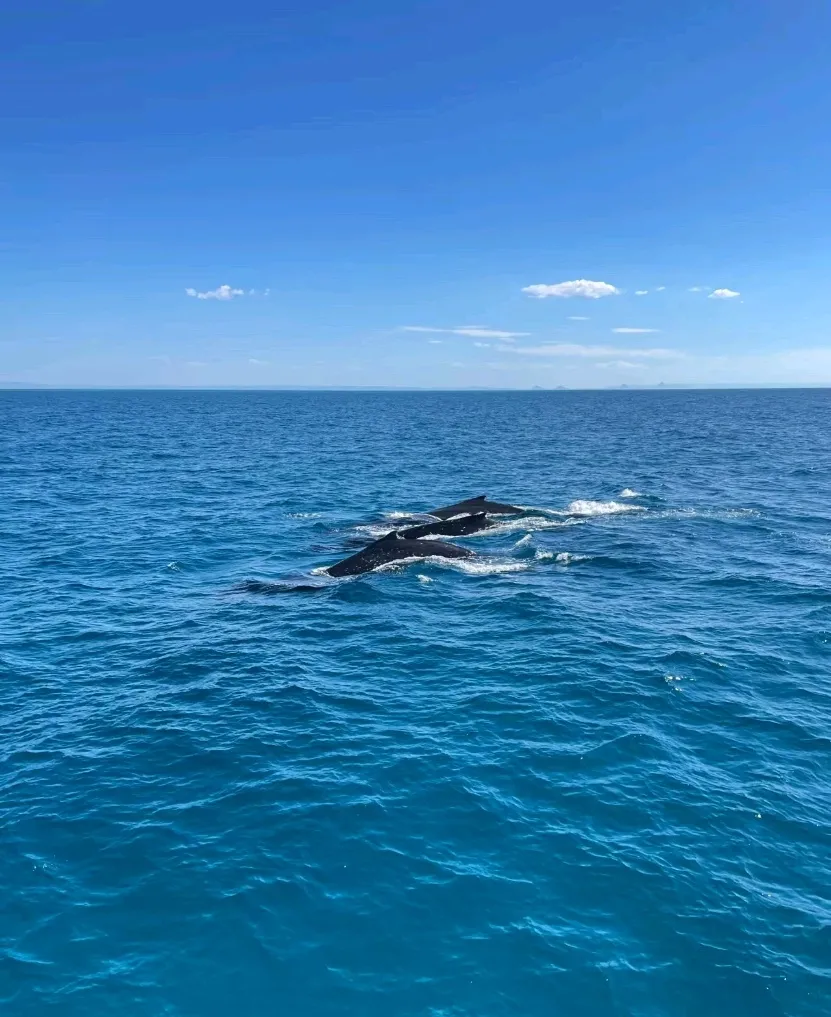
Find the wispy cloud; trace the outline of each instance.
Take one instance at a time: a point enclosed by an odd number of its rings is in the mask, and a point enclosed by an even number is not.
[[[497,330],[477,325],[464,325],[451,328],[416,326],[402,326],[401,331],[421,333],[435,333],[459,335],[476,338],[490,338],[508,340],[526,336],[530,333]]]
[[[583,316],[571,315],[573,316],[568,316],[568,320],[575,321],[587,321],[591,319],[589,317]]]
[[[662,292],[666,290],[666,286],[658,286],[655,291],[658,292]]]
[[[647,290],[636,290],[634,295],[639,296],[648,295],[649,291]]]
[[[740,297],[740,293],[727,288],[714,289],[715,290],[709,294],[709,299],[727,300]]]
[[[428,340],[428,344],[443,344],[443,340],[432,339]]]
[[[613,360],[615,361],[603,362],[597,362],[596,367],[604,369],[645,370],[647,365],[643,364],[638,364],[623,360]]]
[[[612,332],[619,334],[641,334],[656,333],[660,331],[660,330],[652,328],[628,327],[618,327],[612,329]]]
[[[616,295],[622,292],[618,288],[605,282],[581,279],[552,284],[533,284],[525,287],[521,291],[541,300],[550,297],[561,298],[568,298],[579,297],[593,299]]]
[[[695,293],[702,292],[706,292],[707,287],[701,286],[693,286],[688,288],[688,292]]]
[[[481,348],[490,348],[492,344],[488,343],[479,342],[475,342],[474,341],[473,346]]]
[[[591,345],[558,343],[526,347],[506,346],[501,348],[501,352],[509,352],[525,356],[542,357],[605,358],[672,360],[684,358],[686,354],[681,351],[662,348],[650,348],[640,349],[622,348],[606,345]]]
[[[214,300],[228,301],[240,296],[244,296],[246,292],[242,289],[234,288],[226,284],[218,286],[215,290],[201,292],[189,287],[185,291],[188,296],[203,300]]]
[[[249,364],[255,366],[266,366],[270,363],[269,361],[253,358],[249,358],[248,361]]]

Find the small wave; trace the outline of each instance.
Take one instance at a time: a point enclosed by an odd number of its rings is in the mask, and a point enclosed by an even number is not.
[[[628,498],[634,498],[643,497],[642,493],[637,491],[630,488],[625,488],[620,492],[619,497]]]
[[[541,517],[524,517],[501,521],[490,527],[470,536],[502,535],[525,531],[530,535],[534,532],[559,528],[578,524],[582,520],[562,518],[562,513],[560,518]]]
[[[533,537],[533,533],[528,533],[521,538],[515,543],[514,547],[520,547],[526,545],[532,541]]]
[[[590,555],[575,554],[568,552],[557,552],[537,550],[533,560],[540,561],[550,561],[552,560],[561,565],[568,565],[592,559]]]
[[[524,512],[532,514],[553,515],[562,515],[562,511],[546,507],[529,505],[522,505],[518,506]]]
[[[306,519],[319,518],[323,515],[319,512],[296,512],[294,513],[288,513],[287,516],[289,518]]]
[[[578,516],[597,516],[633,512],[639,512],[646,511],[643,507],[614,501],[574,500],[567,507],[567,513]]]
[[[272,582],[253,579],[248,579],[237,585],[231,592],[265,595],[273,595],[294,592],[321,592],[328,588],[324,585],[315,585],[307,583],[296,583],[288,581]]]
[[[762,514],[759,510],[751,508],[743,508],[716,509],[707,509],[687,508],[667,509],[654,514],[656,518],[671,519],[698,518],[704,519],[721,520],[759,518]]]
[[[354,532],[358,535],[373,539],[376,539],[390,532],[390,525],[379,524],[365,524],[359,525],[354,528]]]
[[[683,687],[681,683],[688,681],[695,681],[694,677],[689,680],[686,676],[677,674],[666,674],[664,677],[664,681],[672,688],[676,691],[681,692]]]
[[[527,570],[531,565],[527,562],[496,561],[492,559],[454,559],[436,558],[431,560],[436,564],[454,569],[472,575],[486,575],[519,572]]]

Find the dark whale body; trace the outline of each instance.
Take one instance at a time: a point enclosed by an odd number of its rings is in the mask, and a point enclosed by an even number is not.
[[[466,558],[474,555],[470,550],[446,542],[409,539],[401,537],[394,531],[370,544],[355,554],[333,565],[325,570],[330,576],[341,577],[365,573],[395,560],[417,557],[421,558],[435,556],[450,558]]]
[[[476,532],[494,525],[487,517],[485,512],[478,513],[432,523],[426,523],[398,531],[400,536],[407,539],[416,539],[431,535],[454,536],[459,536]]]
[[[446,520],[459,515],[484,513],[489,514],[516,514],[525,511],[520,507],[508,504],[488,501],[486,495],[480,495],[451,505],[439,508],[428,513],[442,520]]]

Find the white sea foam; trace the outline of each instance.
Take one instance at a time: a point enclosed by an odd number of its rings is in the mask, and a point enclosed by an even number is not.
[[[288,513],[288,518],[309,519],[316,518],[320,518],[323,514],[319,512],[296,512],[294,513]]]
[[[567,565],[587,560],[592,556],[587,555],[575,554],[568,552],[555,552],[538,550],[535,555],[535,561],[550,561],[552,560],[561,565]]]
[[[438,557],[431,560],[436,564],[458,570],[471,575],[486,575],[518,572],[527,570],[531,564],[527,562],[514,562],[510,561],[478,558],[464,559],[447,559]]]
[[[376,524],[365,524],[359,525],[354,528],[354,532],[359,535],[375,539],[385,535],[390,532],[390,523],[380,525]]]
[[[642,493],[637,491],[630,488],[624,488],[620,493],[620,497],[628,498],[632,498],[643,497]]]
[[[435,581],[431,577],[421,574],[420,573],[417,577],[420,582],[427,583],[431,583]]]
[[[581,521],[576,519],[552,518],[545,516],[531,516],[501,521],[477,534],[482,536],[510,534],[526,530],[529,536],[534,532],[574,525]]]
[[[630,512],[640,512],[645,511],[644,507],[613,501],[574,500],[567,507],[567,513],[579,516],[596,516],[616,514]]]
[[[514,547],[520,547],[526,545],[532,541],[533,537],[533,533],[528,533],[521,538],[515,543]]]
[[[563,514],[561,510],[553,509],[547,507],[527,505],[518,506],[525,512],[552,515],[561,515]]]
[[[720,520],[751,518],[758,518],[761,514],[758,509],[746,508],[718,509],[676,508],[678,509],[667,509],[654,514],[658,518],[696,518]]]
[[[567,552],[561,552],[556,554],[555,559],[558,564],[567,565],[589,560],[592,556],[580,554],[575,554]]]

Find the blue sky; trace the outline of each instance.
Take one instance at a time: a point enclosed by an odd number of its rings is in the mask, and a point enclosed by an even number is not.
[[[672,383],[831,383],[831,63],[827,58],[831,6],[816,2],[546,2],[340,0],[299,4],[50,2],[12,0],[5,10],[0,52],[2,190],[0,380],[73,385],[379,385],[528,387]]]

